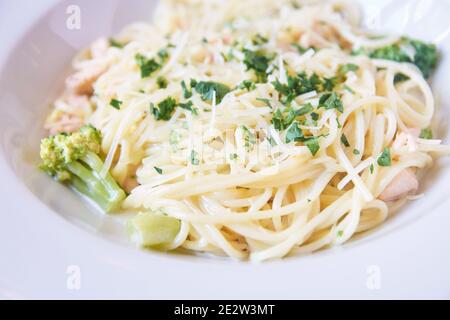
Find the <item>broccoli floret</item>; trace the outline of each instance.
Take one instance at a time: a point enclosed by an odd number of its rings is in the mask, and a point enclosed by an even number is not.
[[[433,44],[428,44],[421,41],[408,38],[403,38],[398,42],[388,46],[372,50],[370,49],[364,48],[354,52],[354,54],[358,55],[362,54],[374,59],[382,59],[400,62],[407,62],[415,64],[421,71],[424,77],[426,78],[430,77],[437,65],[439,57],[437,47]],[[404,80],[405,78],[402,79],[398,78],[398,80]]]
[[[79,129],[79,131],[69,134],[63,133],[43,139],[41,143],[40,154],[42,161],[41,168],[46,172],[57,180],[73,187],[78,191],[87,196],[99,204],[102,209],[109,212],[118,208],[126,195],[109,173],[104,176],[101,173],[103,166],[103,162],[99,155],[101,151],[101,141],[102,139],[100,131],[90,125],[86,125]]]

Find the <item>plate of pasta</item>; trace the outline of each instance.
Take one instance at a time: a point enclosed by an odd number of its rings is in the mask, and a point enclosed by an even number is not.
[[[26,284],[0,278],[4,293],[22,292],[36,296],[100,296],[186,296],[188,288],[172,293],[178,282],[190,283],[204,275],[207,291],[191,293],[196,297],[228,295],[269,297],[269,290],[281,297],[349,296],[354,297],[444,295],[450,287],[450,279],[441,279],[445,285],[439,289],[429,273],[439,254],[429,247],[433,242],[443,255],[439,271],[449,267],[448,236],[438,231],[450,225],[445,191],[450,148],[446,142],[448,108],[447,87],[449,36],[445,13],[450,7],[449,1],[364,1],[182,0],[89,2],[83,1],[52,3],[16,45],[28,59],[12,54],[6,57],[1,77],[2,127],[5,172],[9,170],[11,184],[3,194],[12,204],[7,208],[21,213],[14,218],[26,226],[3,232],[2,241],[10,233],[20,234],[19,243],[31,240],[39,250],[30,256],[41,256],[50,243],[59,258],[52,258],[58,268],[69,266],[86,273],[87,290],[60,292],[66,283],[52,277],[49,292],[26,291]],[[239,293],[219,275],[228,272],[255,285]],[[115,287],[125,291],[103,291],[106,278],[134,269],[136,275],[117,280]],[[425,275],[414,284],[404,285],[406,277],[415,274],[413,263],[418,263]],[[169,284],[145,273],[146,267],[175,277]],[[7,253],[17,250],[14,243],[3,242]],[[142,278],[146,284],[155,283],[153,289],[136,284]],[[35,226],[46,232],[21,233]],[[284,284],[268,279],[274,271]],[[4,274],[16,274],[11,266],[1,269]],[[403,269],[413,268],[398,279],[396,275]],[[270,288],[263,290],[261,281],[269,281]],[[90,279],[104,272],[102,280]],[[340,291],[348,279],[348,290]],[[41,280],[32,281],[36,290]],[[40,271],[47,264],[38,261]],[[343,279],[336,280],[338,269]],[[294,290],[302,282],[304,289]]]

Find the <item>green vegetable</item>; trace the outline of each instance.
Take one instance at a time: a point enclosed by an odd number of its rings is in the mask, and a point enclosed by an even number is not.
[[[422,129],[419,137],[422,139],[433,139],[433,134],[431,128],[424,128],[426,129]]]
[[[185,103],[179,103],[179,107],[181,107],[181,108],[192,112],[193,113],[191,114],[198,115],[198,110],[194,107],[192,102],[190,101],[189,101]]]
[[[257,141],[256,140],[256,135],[252,132],[245,126],[244,125],[240,127],[243,131],[243,134],[245,143],[245,147],[248,152],[252,150]]]
[[[338,74],[341,76],[345,76],[348,72],[357,72],[355,71],[359,70],[359,66],[354,64],[344,64],[346,65],[341,65],[338,70]]]
[[[192,165],[199,165],[200,162],[198,158],[198,153],[194,150],[191,151],[190,160]]]
[[[355,94],[355,91],[353,89],[346,85],[343,86],[344,90],[345,90],[352,94]]]
[[[295,109],[291,107],[287,107],[282,111],[278,108],[273,115],[272,122],[276,130],[281,131],[289,127],[294,121],[297,117],[302,116],[309,113],[313,111],[313,106],[309,103],[298,109]]]
[[[103,162],[99,156],[101,149],[101,133],[97,129],[90,125],[82,126],[79,131],[69,134],[62,133],[43,139],[40,148],[40,154],[42,161],[41,168],[50,175],[59,181],[66,183],[93,200],[105,211],[109,212],[118,208],[126,196],[124,191],[120,188],[116,182],[108,172],[104,177],[101,174],[103,166]]]
[[[165,78],[161,76],[159,76],[156,81],[157,81],[157,84],[160,89],[164,89],[167,88],[168,84],[168,80]]]
[[[173,112],[175,109],[177,105],[177,103],[175,99],[171,97],[168,97],[156,106],[152,103],[150,105],[150,111],[154,116],[156,120],[163,120],[167,121],[171,119]]]
[[[258,33],[252,39],[253,46],[254,45],[262,45],[268,42],[269,41],[268,38],[265,37]]]
[[[216,99],[216,103],[219,104],[225,96],[227,94],[231,91],[229,87],[224,84],[216,82],[208,81],[201,81],[199,82],[195,81],[191,82],[191,87],[193,87],[197,93],[201,95],[202,100],[207,101],[212,101],[214,93],[215,91]]]
[[[253,70],[255,73],[258,82],[267,82],[267,71],[269,64],[272,59],[260,51],[252,51],[244,48],[244,61],[243,61],[247,68],[247,70]]]
[[[270,99],[264,98],[256,98],[256,100],[261,102],[266,103],[264,104],[270,108],[272,108],[271,101]]]
[[[159,175],[163,174],[163,170],[162,169],[158,167],[154,167],[155,171],[159,174],[161,174]]]
[[[303,72],[294,77],[289,75],[287,78],[287,84],[280,83],[278,79],[272,83],[276,91],[278,91],[280,95],[285,98],[281,101],[288,104],[294,100],[297,96],[313,91],[322,91],[323,81],[319,76],[315,73],[308,77],[306,73]],[[327,85],[330,86],[330,84]]]
[[[378,165],[384,167],[388,167],[392,165],[391,155],[390,152],[389,148],[386,147],[380,156],[377,161]]]
[[[345,147],[350,147],[350,144],[346,136],[344,135],[346,134],[342,134],[341,137],[341,141]]]
[[[178,219],[152,212],[146,212],[144,213],[140,213],[128,221],[128,231],[132,240],[139,245],[143,247],[150,247],[167,244],[173,241],[179,233],[181,227],[181,223]]]
[[[302,130],[299,126],[299,124],[296,120],[288,129],[286,132],[286,138],[285,136],[286,143],[289,143],[294,141],[296,142],[305,141],[305,138]]]
[[[402,38],[399,42],[385,47],[373,50],[367,49],[362,49],[353,53],[358,54],[363,54],[375,59],[382,59],[400,62],[407,62],[415,64],[422,72],[424,77],[427,78],[432,74],[437,65],[439,56],[437,48],[434,44],[429,44],[421,41],[408,38]],[[413,52],[413,56],[410,56],[407,47],[411,48]],[[404,76],[400,76],[396,81],[405,80]]]
[[[394,77],[394,83],[397,84],[397,83],[405,81],[410,79],[409,77],[403,74],[399,73],[397,73]]]
[[[181,83],[182,90],[183,94],[183,97],[186,99],[188,99],[192,97],[192,91],[188,90],[187,86],[184,80]]]
[[[169,57],[169,53],[167,48],[162,48],[164,49],[159,50],[157,54],[158,56],[161,60],[163,62],[167,61],[167,60]]]
[[[356,149],[354,149],[353,152],[354,155],[360,155],[360,151]]]
[[[331,93],[322,95],[320,99],[319,100],[319,107],[317,108],[322,108],[322,107],[328,110],[331,109],[336,109],[340,112],[342,113],[343,111],[343,105],[341,100],[336,92]]]
[[[319,146],[318,138],[317,137],[306,141],[305,144],[308,148],[313,156],[315,156],[320,149],[320,144]]]
[[[308,148],[313,156],[315,156],[319,150],[320,146],[318,140],[319,137],[305,137],[300,125],[296,120],[292,125],[291,125],[286,132],[286,143],[295,142],[304,142],[305,144]]]
[[[313,121],[317,121],[319,118],[319,114],[314,112],[313,112],[310,114]]]
[[[251,91],[257,88],[254,82],[250,80],[244,80],[241,84],[237,86],[237,90],[238,89],[244,90]]]
[[[373,174],[374,172],[374,166],[372,163],[370,166],[370,173]]]
[[[135,59],[137,64],[140,68],[141,73],[141,77],[144,78],[148,77],[153,73],[160,69],[162,66],[154,59],[149,59],[147,58],[141,54],[136,54]]]
[[[118,41],[112,38],[109,39],[110,46],[115,47],[121,49],[125,46],[125,44]]]
[[[120,108],[123,103],[122,101],[116,99],[112,99],[110,102],[110,105],[115,108],[115,109],[120,110]]]
[[[306,48],[296,43],[291,43],[291,46],[295,48],[296,50],[297,48],[298,53],[303,54],[309,50],[310,49],[314,49],[315,51],[315,48],[313,47]]]
[[[338,77],[334,77],[330,78],[323,78],[322,91],[333,91],[338,82]]]

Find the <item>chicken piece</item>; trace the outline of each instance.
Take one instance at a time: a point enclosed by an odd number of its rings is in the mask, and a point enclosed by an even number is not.
[[[57,123],[53,123],[45,125],[45,129],[48,130],[50,136],[53,136],[63,132],[67,133],[74,132],[80,129],[84,124],[84,123],[83,119],[81,119],[75,116],[66,114],[63,114],[60,118]]]
[[[98,64],[100,65],[95,65],[84,68],[68,77],[66,80],[66,86],[69,91],[77,95],[86,95],[91,96],[93,93],[93,85],[96,80],[107,70],[108,66],[105,64]]]
[[[400,172],[391,182],[380,195],[379,199],[386,202],[395,201],[410,193],[415,193],[419,187],[419,183],[415,174],[412,169],[408,168]]]
[[[93,43],[89,49],[86,62],[89,62],[80,68],[73,74],[66,79],[66,85],[67,91],[71,92],[77,95],[87,95],[89,96],[93,94],[93,84],[102,74],[106,72],[109,67],[110,63],[106,58],[108,49],[109,49],[110,45],[109,41],[105,38],[101,38]]]
[[[55,103],[55,108],[46,120],[45,129],[48,130],[50,135],[54,135],[63,132],[68,132],[66,133],[77,131],[85,122],[86,117],[92,113],[92,106],[87,96],[68,95],[58,99]]]

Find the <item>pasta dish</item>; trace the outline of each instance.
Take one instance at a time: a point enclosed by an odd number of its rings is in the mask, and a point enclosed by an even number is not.
[[[404,36],[374,34],[362,28],[360,12],[352,1],[248,0],[162,0],[156,10],[153,23],[134,23],[112,38],[100,38],[75,58],[64,91],[54,104],[45,124],[48,135],[41,143],[42,169],[54,178],[93,200],[105,212],[135,212],[128,224],[130,239],[140,246],[168,250],[180,249],[258,261],[314,252],[320,249],[345,243],[355,235],[377,227],[406,202],[418,197],[420,178],[437,157],[450,154],[450,149],[437,139],[432,124],[435,108],[435,101],[428,81],[437,65],[439,56],[436,46]]]

